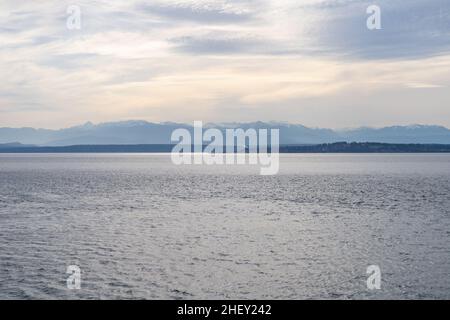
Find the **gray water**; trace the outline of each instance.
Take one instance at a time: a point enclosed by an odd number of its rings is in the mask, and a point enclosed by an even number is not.
[[[312,299],[410,299],[450,299],[450,155],[282,155],[279,175],[260,177],[258,167],[249,166],[173,166],[168,155],[148,154],[2,154],[0,158],[0,299]],[[66,285],[66,267],[77,264],[81,269],[81,290],[69,290]],[[381,290],[369,290],[366,285],[368,265],[378,265],[381,270]]]

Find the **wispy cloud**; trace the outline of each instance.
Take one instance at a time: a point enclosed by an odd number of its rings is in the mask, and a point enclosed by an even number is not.
[[[189,21],[204,24],[238,23],[251,20],[252,16],[249,11],[242,9],[238,10],[232,6],[217,1],[206,4],[202,4],[197,2],[189,3],[190,2],[170,4],[165,3],[157,4],[140,4],[137,6],[137,10],[141,10],[152,15],[158,16],[169,19],[172,21]]]
[[[67,8],[73,2],[52,0],[31,2],[4,0],[0,4],[0,70],[3,77],[0,89],[0,125],[31,125],[53,127],[81,122],[141,118],[156,121],[160,120],[189,121],[200,118],[206,121],[291,120],[314,126],[330,127],[415,122],[426,122],[449,125],[450,79],[450,3],[446,0],[380,0],[382,29],[371,31],[366,28],[367,8],[373,1],[337,0],[232,0],[190,0],[122,1],[114,0],[76,1],[81,9],[82,27],[79,31],[66,28]]]

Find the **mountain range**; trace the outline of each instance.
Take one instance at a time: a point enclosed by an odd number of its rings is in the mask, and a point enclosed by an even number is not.
[[[117,145],[146,144],[171,144],[170,138],[173,131],[179,128],[185,128],[192,132],[193,125],[168,122],[160,123],[152,123],[145,121],[122,121],[97,124],[88,123],[78,126],[58,130],[27,128],[0,128],[0,144],[22,144],[42,146],[96,145],[104,145],[113,144]],[[336,130],[319,128],[311,128],[296,124],[269,122],[254,122],[250,123],[212,123],[203,125],[205,129],[212,127],[217,128],[223,131],[228,128],[280,129],[280,144],[291,145],[317,144],[339,142],[372,142],[405,144],[409,143],[422,144],[450,144],[450,129],[440,126],[424,125],[394,126],[379,128],[360,127],[362,128]]]

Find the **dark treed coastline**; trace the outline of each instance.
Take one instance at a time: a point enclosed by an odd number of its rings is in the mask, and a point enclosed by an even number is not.
[[[376,143],[355,143],[338,142],[332,143],[313,145],[280,145],[280,153],[450,153],[450,145],[446,144],[398,144]],[[38,146],[22,145],[18,143],[0,144],[0,153],[162,153],[171,152],[174,145],[166,144],[119,145],[79,145],[55,147],[51,146]]]

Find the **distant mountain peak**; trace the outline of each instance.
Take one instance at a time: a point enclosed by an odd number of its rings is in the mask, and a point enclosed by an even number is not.
[[[28,147],[32,147],[35,145],[29,145],[23,144],[19,142],[13,142],[9,143],[1,143],[0,145],[0,149],[3,148],[15,148]]]
[[[174,128],[183,128],[192,129],[193,122],[186,124],[170,122],[153,123],[143,120],[128,120],[124,121],[99,123],[86,122],[85,124],[64,129],[56,130],[25,128],[0,128],[0,144],[18,141],[14,143],[54,146],[101,144],[171,144],[170,138]],[[204,129],[213,127],[222,130],[229,128],[241,128],[245,129],[252,128],[259,129],[263,128],[280,130],[280,144],[312,144],[331,143],[339,141],[346,142],[366,142],[397,143],[450,144],[450,130],[442,126],[416,124],[404,126],[393,126],[381,128],[364,127],[349,129],[340,129],[336,130],[323,128],[312,128],[287,122],[273,121],[266,122],[257,121],[249,122],[204,123]]]
[[[84,124],[79,127],[87,128],[91,128],[94,127],[94,124],[91,122],[89,121]]]

